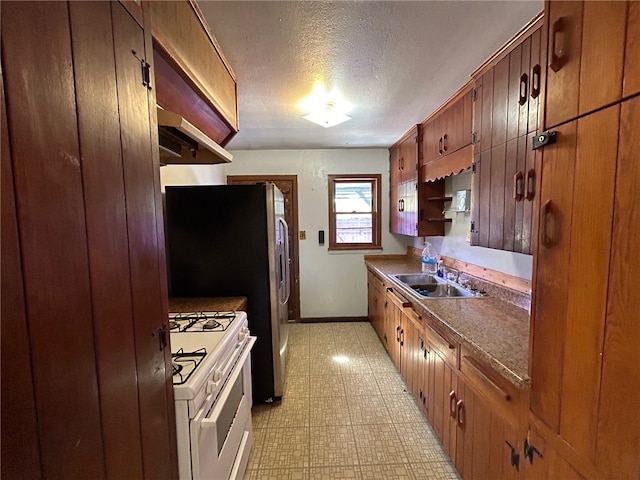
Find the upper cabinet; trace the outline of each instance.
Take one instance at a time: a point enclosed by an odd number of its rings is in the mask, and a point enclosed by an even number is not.
[[[550,128],[611,104],[640,92],[640,6],[637,2],[609,1],[555,1],[547,4],[548,28],[548,56],[547,91],[544,128]]]
[[[471,237],[472,245],[530,254],[536,196],[537,158],[536,152],[531,150],[532,138],[538,130],[540,103],[543,85],[542,54],[542,17],[538,16],[507,48],[485,64],[474,77],[474,164]]]
[[[159,106],[182,117],[216,143],[225,146],[238,131],[237,83],[235,74],[226,60],[215,38],[212,34],[201,12],[193,1],[183,0],[172,2],[146,2],[145,6],[149,11],[152,27],[156,92],[156,99]]]
[[[390,232],[413,236],[418,234],[417,191],[418,163],[417,127],[414,127],[390,148]]]
[[[421,181],[433,181],[461,171],[470,166],[472,162],[471,144],[472,136],[472,86],[466,86],[437,112],[420,125],[421,135],[421,162],[420,177]]]

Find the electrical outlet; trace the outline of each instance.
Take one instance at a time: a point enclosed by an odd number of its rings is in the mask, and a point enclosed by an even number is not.
[[[301,240],[305,240],[306,238],[306,231],[299,231],[299,239]]]

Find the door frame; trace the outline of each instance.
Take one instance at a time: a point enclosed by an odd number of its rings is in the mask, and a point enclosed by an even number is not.
[[[289,303],[290,321],[300,322],[300,316],[299,253],[298,208],[298,180],[297,175],[227,175],[227,184],[251,184],[265,182],[273,182],[282,192],[285,198],[290,200],[291,204],[290,208],[291,216],[289,223],[289,228],[291,237],[290,244],[294,247],[290,250],[291,272],[292,278],[290,279],[292,287]],[[285,182],[291,186],[290,192],[281,186]]]

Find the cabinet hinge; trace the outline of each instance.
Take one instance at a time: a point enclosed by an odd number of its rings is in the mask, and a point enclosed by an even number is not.
[[[471,137],[471,144],[474,145],[476,144],[477,140],[477,134],[476,132],[472,132]]]
[[[475,233],[475,221],[471,221],[470,230],[473,233]]]
[[[528,459],[530,464],[533,464],[533,458],[534,454],[538,455],[540,458],[544,458],[543,457],[542,453],[529,443],[528,439],[524,439],[523,450],[523,454],[526,459]]]
[[[472,173],[476,173],[476,162],[475,162],[473,163],[472,164]]]
[[[478,96],[478,91],[477,86],[475,89],[474,87],[471,93],[472,99],[472,101],[476,102],[475,101],[477,100]]]
[[[152,337],[157,335],[159,343],[159,351],[163,351],[168,344],[167,337],[167,332],[166,325],[161,326],[163,327],[158,328],[156,332],[152,333]]]
[[[510,462],[511,466],[515,468],[516,471],[519,471],[519,462],[520,456],[517,452],[516,454],[516,449],[507,441],[504,442],[509,446],[511,451],[510,454]]]

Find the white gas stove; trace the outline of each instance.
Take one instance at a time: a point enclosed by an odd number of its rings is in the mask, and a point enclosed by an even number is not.
[[[190,312],[190,313],[169,313],[170,338],[172,355],[174,392],[176,404],[176,424],[178,444],[179,471],[181,479],[226,480],[230,478],[242,478],[252,441],[251,410],[251,372],[250,351],[255,341],[249,334],[246,312]]]

